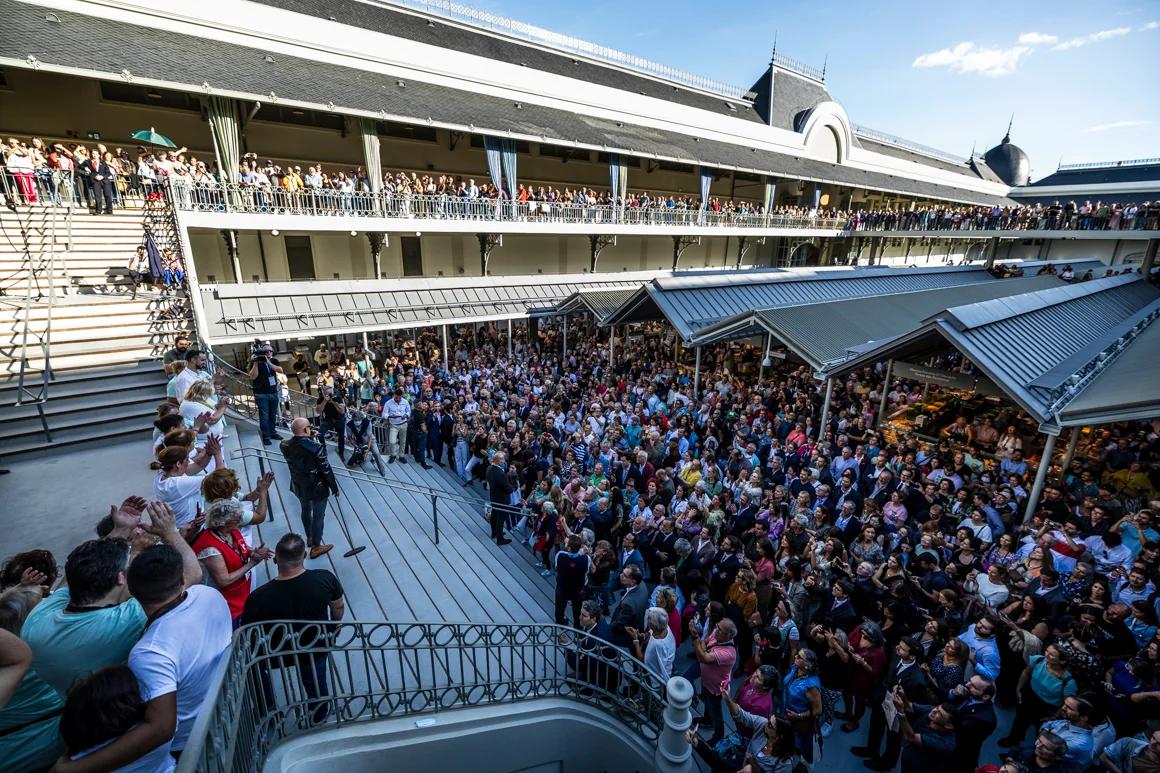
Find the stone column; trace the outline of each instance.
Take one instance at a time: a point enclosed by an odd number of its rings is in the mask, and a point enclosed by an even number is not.
[[[677,676],[670,678],[666,686],[666,707],[663,713],[663,727],[659,736],[654,761],[654,770],[663,773],[686,773],[693,770],[692,749],[685,736],[686,731],[692,726],[692,715],[690,708],[693,698],[693,687],[684,677]]]

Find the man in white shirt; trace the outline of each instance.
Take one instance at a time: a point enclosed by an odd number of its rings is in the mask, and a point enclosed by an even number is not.
[[[636,655],[663,683],[667,682],[671,674],[677,648],[675,638],[670,629],[667,610],[657,607],[652,607],[647,610],[644,620],[649,633],[644,634],[631,627],[626,626],[626,631],[632,638],[633,647]],[[642,641],[646,642],[642,652]]]
[[[233,631],[228,604],[219,591],[200,584],[187,587],[183,566],[193,554],[183,539],[146,548],[134,559],[127,573],[127,585],[147,616],[144,632],[129,654],[128,663],[138,680],[145,705],[145,719],[115,741],[70,765],[70,770],[82,773],[120,768],[165,744],[176,755],[184,749],[196,718],[202,710],[220,660],[228,652]]]
[[[192,348],[187,350],[185,358],[186,366],[174,379],[175,396],[179,404],[183,402],[190,386],[197,380],[211,380],[212,376],[207,369],[208,363],[206,354],[200,350]]]
[[[388,463],[393,463],[398,458],[403,461],[407,461],[404,456],[407,429],[411,414],[411,404],[403,399],[403,390],[396,387],[393,397],[384,404],[382,414],[388,424],[387,445]]]

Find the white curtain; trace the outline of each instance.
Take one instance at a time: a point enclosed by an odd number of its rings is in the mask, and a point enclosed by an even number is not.
[[[208,121],[211,129],[218,166],[219,180],[224,184],[237,184],[239,177],[240,149],[240,127],[238,117],[237,101],[231,98],[212,95],[207,100]],[[227,188],[226,201],[228,207],[236,204],[236,187]]]
[[[369,118],[360,118],[364,159],[364,163],[370,190],[374,195],[382,190],[382,178],[381,145],[376,121]]]

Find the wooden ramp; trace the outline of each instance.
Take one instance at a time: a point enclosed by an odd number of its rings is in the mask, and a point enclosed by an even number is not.
[[[464,488],[454,475],[436,466],[424,471],[413,459],[409,464],[388,464],[385,477],[379,475],[368,461],[359,480],[339,476],[340,497],[331,497],[326,516],[325,539],[336,547],[328,555],[307,562],[308,568],[328,568],[338,576],[345,589],[349,615],[355,619],[433,622],[551,623],[553,619],[554,579],[540,577],[540,565],[527,546],[516,541],[501,548],[488,538],[489,528],[483,516],[484,498]],[[302,532],[298,501],[290,492],[288,469],[283,461],[265,464],[277,477],[270,491],[272,518],[258,527],[262,542],[271,547],[288,531]],[[243,490],[247,492],[261,473],[259,459],[253,456],[226,460],[243,480]],[[243,422],[235,422],[241,448],[263,449],[256,431]],[[439,545],[436,541],[431,496],[392,483],[425,487],[443,495],[438,497]],[[276,570],[270,563],[258,570],[258,582],[265,582]],[[346,470],[332,444],[329,455],[336,471]],[[352,542],[367,548],[356,556],[344,557]],[[265,449],[271,459],[281,460],[276,444]],[[350,535],[349,543],[337,520],[341,518]]]

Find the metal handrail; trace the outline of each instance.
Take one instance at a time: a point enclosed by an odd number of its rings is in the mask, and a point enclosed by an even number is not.
[[[1060,164],[1057,167],[1057,171],[1064,171],[1090,169],[1113,168],[1152,165],[1160,164],[1160,157],[1154,157],[1150,158],[1146,158],[1112,161]]]
[[[760,229],[799,228],[839,230],[848,222],[846,218],[766,214],[756,208],[731,212],[660,206],[626,207],[609,204],[589,204],[480,198],[469,199],[448,195],[420,195],[315,189],[294,191],[233,183],[197,184],[171,181],[173,205],[181,211],[350,217],[367,217],[408,220],[425,219],[487,222],[570,223],[617,225],[712,227],[740,227]]]
[[[598,708],[651,744],[659,737],[664,719],[665,685],[629,653],[576,629],[553,625],[432,622],[371,622],[313,623],[280,621],[246,625],[235,632],[229,653],[222,660],[177,767],[178,773],[258,773],[279,743],[308,732],[476,706],[499,706],[543,698],[567,699]],[[325,673],[326,690],[302,674]]]

